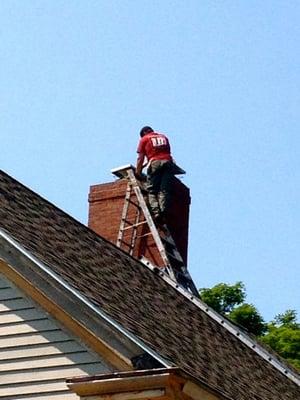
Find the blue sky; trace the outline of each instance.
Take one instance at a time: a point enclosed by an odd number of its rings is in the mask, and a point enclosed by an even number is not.
[[[1,168],[82,222],[87,223],[87,197],[90,185],[111,180],[110,168],[135,162],[139,128],[147,123],[170,137],[175,161],[187,171],[183,182],[191,188],[192,199],[190,229],[189,268],[198,287],[208,287],[220,282],[232,283],[241,280],[246,284],[249,302],[254,303],[267,321],[289,308],[300,310],[300,249],[299,155],[300,55],[300,3],[296,1],[167,1],[94,1],[2,0],[0,4],[0,106]]]

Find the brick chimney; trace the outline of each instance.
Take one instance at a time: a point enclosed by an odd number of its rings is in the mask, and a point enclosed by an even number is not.
[[[88,226],[100,235],[115,244],[117,240],[121,219],[127,184],[127,179],[120,179],[112,182],[90,186],[89,201],[89,211]],[[179,179],[175,178],[174,187],[171,206],[167,221],[168,226],[178,250],[187,266],[188,238],[189,210],[190,202],[190,194],[189,190]],[[164,266],[151,235],[147,235],[137,240],[136,247],[133,256],[137,258],[144,256],[153,264],[159,266]],[[145,226],[138,232],[142,235],[148,231]]]

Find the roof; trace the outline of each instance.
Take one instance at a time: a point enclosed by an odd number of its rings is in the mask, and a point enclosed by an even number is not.
[[[300,398],[300,387],[240,340],[165,280],[156,275],[149,269],[47,201],[0,170],[0,227],[21,245],[95,305],[154,350],[190,375],[229,398],[236,400],[268,400],[272,399],[295,400]]]

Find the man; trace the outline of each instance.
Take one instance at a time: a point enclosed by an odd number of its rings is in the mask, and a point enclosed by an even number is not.
[[[169,207],[173,176],[174,176],[174,164],[172,159],[170,146],[168,138],[164,135],[156,132],[149,126],[146,126],[141,129],[140,134],[141,138],[139,142],[137,151],[138,155],[136,167],[136,178],[141,179],[142,170],[144,166],[145,157],[148,161],[147,170],[147,187],[150,210],[156,222],[161,223],[165,222],[165,217]]]

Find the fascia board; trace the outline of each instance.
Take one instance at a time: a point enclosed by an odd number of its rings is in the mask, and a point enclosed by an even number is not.
[[[82,377],[67,379],[67,386],[78,395],[83,396],[91,396],[95,395],[109,398],[125,392],[135,394],[140,391],[144,391],[154,389],[161,389],[166,393],[172,391],[172,387],[179,389],[177,393],[181,393],[178,398],[194,400],[234,400],[224,396],[216,391],[213,392],[208,388],[192,380],[190,376],[179,369],[179,368],[172,368],[132,371],[98,375],[87,377]]]

